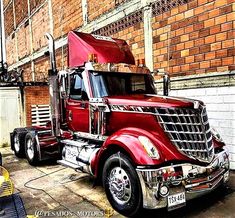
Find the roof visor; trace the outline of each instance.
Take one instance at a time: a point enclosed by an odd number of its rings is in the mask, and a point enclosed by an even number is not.
[[[128,45],[125,40],[118,39],[114,39],[110,37],[99,36],[80,32],[71,31],[68,35],[68,55],[69,67],[75,67],[83,65],[88,59],[89,54],[95,54],[97,57],[99,63],[117,63],[136,64],[133,56]]]

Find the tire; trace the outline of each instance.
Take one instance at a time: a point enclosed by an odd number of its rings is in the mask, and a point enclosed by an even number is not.
[[[128,217],[132,217],[137,215],[142,209],[142,192],[139,179],[137,174],[129,158],[125,155],[121,153],[116,153],[108,158],[104,165],[103,172],[103,177],[102,179],[104,188],[108,199],[113,208],[121,214]]]
[[[9,82],[10,78],[9,72],[8,74],[6,71],[3,75],[3,81],[5,82]]]
[[[39,162],[39,151],[38,151],[36,143],[37,143],[36,140],[35,136],[31,133],[27,133],[25,139],[25,154],[26,158],[28,161],[30,165],[34,166],[38,164]]]
[[[13,134],[13,140],[12,144],[13,143],[12,147],[14,152],[16,156],[20,158],[25,157],[25,141],[24,136],[26,135],[22,133],[15,130]]]

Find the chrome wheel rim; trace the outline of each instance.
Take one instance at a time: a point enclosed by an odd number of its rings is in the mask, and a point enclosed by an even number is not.
[[[19,136],[20,135],[16,134],[14,136],[14,148],[16,152],[19,152],[20,151],[20,147]]]
[[[120,167],[116,167],[111,170],[111,171],[108,178],[109,184],[109,189],[112,196],[114,200],[118,203],[122,205],[126,203],[130,200],[131,196],[131,183],[129,177],[126,172],[125,170]]]
[[[27,154],[29,158],[29,159],[33,159],[34,155],[34,149],[32,139],[28,139],[26,144],[27,146]]]

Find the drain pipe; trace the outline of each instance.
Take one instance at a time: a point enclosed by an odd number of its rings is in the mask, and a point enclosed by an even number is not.
[[[45,35],[48,40],[49,49],[50,63],[50,69],[48,70],[49,82],[50,105],[51,109],[51,123],[52,135],[56,137],[60,136],[60,101],[59,88],[57,72],[55,54],[55,47],[54,40],[51,34],[47,33]]]
[[[161,72],[158,70],[154,70],[152,73],[153,76],[157,75],[163,77],[163,81],[161,83],[163,82],[163,94],[164,96],[168,96],[169,95],[170,83],[170,78],[168,73],[166,72]]]

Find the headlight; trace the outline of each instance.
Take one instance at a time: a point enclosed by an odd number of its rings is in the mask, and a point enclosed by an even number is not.
[[[213,128],[212,127],[211,132],[212,134],[215,139],[219,142],[224,143],[223,139],[222,138],[218,132],[218,131]]]
[[[159,153],[157,149],[150,140],[150,139],[144,136],[139,136],[138,139],[142,145],[149,156],[150,157],[154,159],[160,159],[160,157]]]

